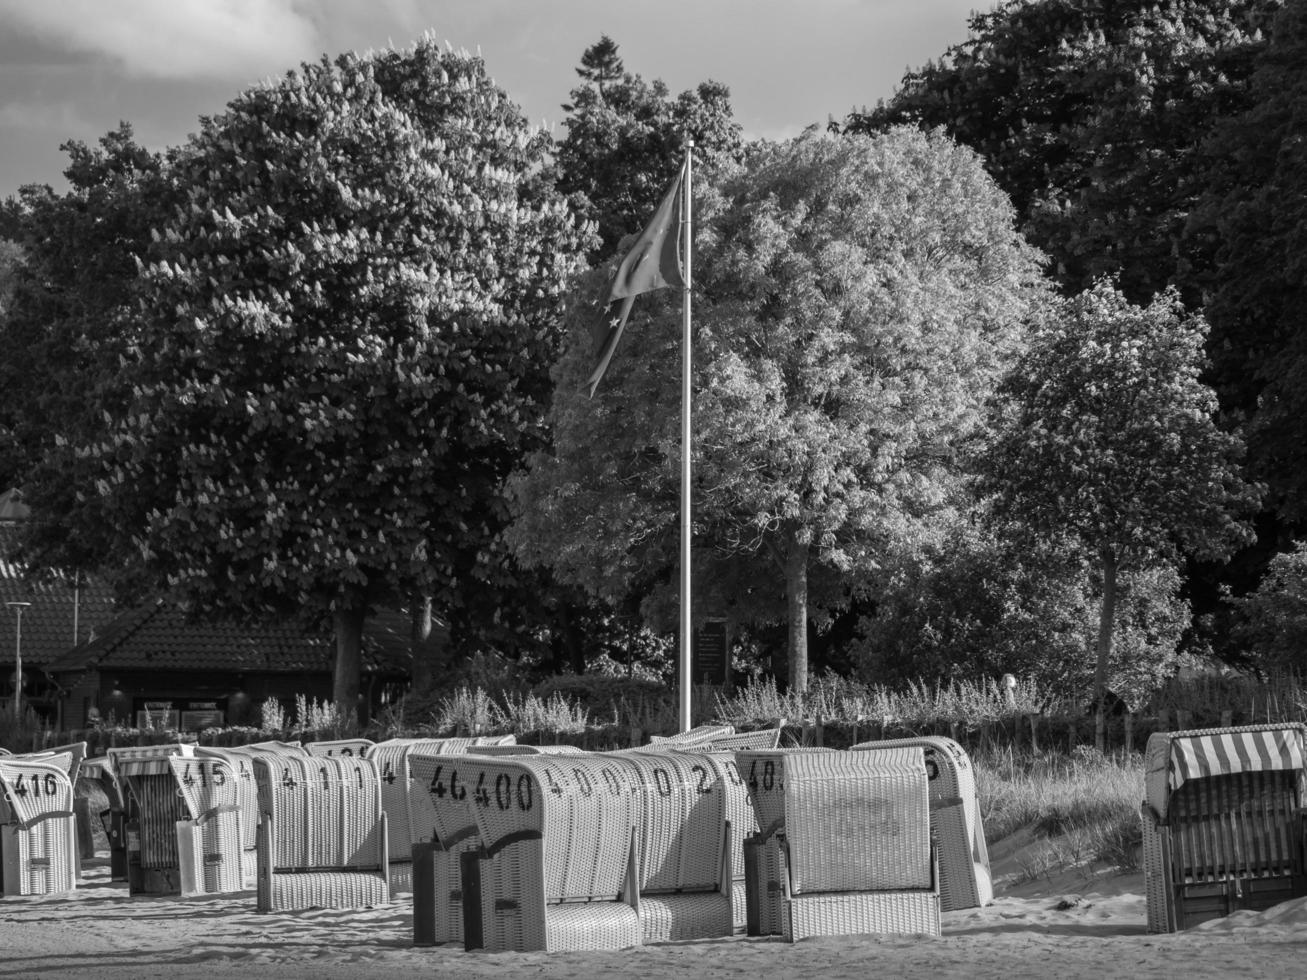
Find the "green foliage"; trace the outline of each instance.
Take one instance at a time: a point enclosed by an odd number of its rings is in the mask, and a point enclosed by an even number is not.
[[[848,601],[848,586],[891,541],[941,505],[950,493],[960,447],[981,422],[983,399],[1019,342],[1021,317],[1041,295],[1035,255],[1012,231],[1010,207],[969,152],[940,137],[899,130],[878,137],[810,138],[755,148],[746,165],[713,187],[697,183],[694,440],[697,613],[726,614],[736,623],[789,622],[791,684],[806,684],[806,625],[809,609],[837,609]],[[590,307],[573,314],[550,413],[555,452],[536,454],[512,485],[517,521],[510,538],[524,563],[549,565],[557,577],[613,600],[647,595],[643,611],[657,629],[657,610],[670,608],[676,556],[679,461],[679,333],[666,296],[642,297],[600,398],[589,402],[578,391],[589,370]],[[602,293],[602,272],[586,280],[587,296]]]
[[[1202,556],[1222,556],[1251,533],[1238,514],[1257,505],[1258,491],[1241,478],[1242,440],[1215,427],[1215,394],[1200,381],[1206,325],[1200,316],[1186,317],[1174,293],[1161,294],[1147,307],[1134,306],[1106,280],[1079,296],[1059,303],[1002,386],[1003,406],[996,442],[983,458],[989,487],[998,493],[997,509],[1042,534],[1076,537],[1096,555],[1107,555],[1124,564],[1152,557],[1173,561],[1182,551]]]
[[[1253,473],[1270,485],[1269,503],[1282,519],[1301,527],[1307,513],[1307,391],[1302,381],[1307,374],[1307,335],[1301,316],[1307,297],[1307,122],[1301,110],[1307,98],[1307,12],[1302,3],[1287,3],[1275,22],[1269,44],[1259,51],[1247,109],[1222,121],[1203,143],[1200,169],[1205,191],[1189,221],[1186,248],[1200,257],[1206,313],[1212,324],[1213,375],[1224,405],[1236,418],[1245,418]]]
[[[1270,562],[1265,576],[1253,593],[1230,600],[1239,612],[1239,621],[1235,629],[1236,638],[1247,646],[1254,663],[1262,670],[1307,670],[1307,542],[1296,542],[1291,551],[1279,553]]]
[[[1140,302],[1174,281],[1192,282],[1181,241],[1186,218],[1202,188],[1202,170],[1197,161],[1199,142],[1215,123],[1246,104],[1254,57],[1265,45],[1265,32],[1283,0],[1178,0],[1160,5],[1151,0],[1044,0],[1040,3],[1006,0],[992,10],[972,15],[968,40],[950,48],[939,61],[906,75],[896,97],[871,112],[851,115],[845,126],[865,132],[908,121],[926,128],[938,126],[981,154],[1001,187],[1010,194],[1031,240],[1052,257],[1057,278],[1071,290],[1085,289],[1102,274],[1117,274],[1127,295]]]
[[[337,701],[352,706],[358,685],[357,639],[368,607],[430,594],[438,610],[450,610],[504,568],[496,541],[504,514],[499,482],[524,451],[537,446],[566,283],[588,241],[551,185],[546,134],[532,130],[476,58],[424,39],[411,49],[305,65],[276,83],[248,90],[202,127],[179,156],[174,175],[187,200],[160,229],[138,286],[145,326],[122,367],[131,401],[110,411],[105,436],[77,448],[100,469],[94,486],[120,545],[137,549],[150,575],[201,611],[255,616],[304,611],[335,616],[338,636]]]
[[[141,329],[132,302],[138,260],[149,244],[151,228],[160,225],[176,200],[168,161],[136,144],[130,125],[122,123],[91,148],[78,141],[66,142],[68,192],[57,195],[49,186],[29,185],[0,209],[2,232],[21,248],[23,263],[11,270],[9,303],[0,324],[0,432],[10,456],[0,460],[0,485],[23,485],[28,502],[45,520],[30,523],[24,558],[29,567],[77,568],[123,566],[132,554],[115,548],[109,522],[94,500],[79,499],[78,493],[94,486],[95,468],[72,447],[98,441],[107,411],[120,409],[130,393],[120,372],[121,361]]]
[[[966,677],[988,685],[1007,672],[1039,689],[1045,698],[1084,703],[1090,698],[1095,664],[1094,643],[1102,585],[1082,551],[1066,539],[996,534],[982,522],[954,521],[939,538],[888,559],[872,583],[877,598],[873,613],[862,616],[855,651],[862,678],[896,686],[920,679],[933,684]],[[1107,686],[1135,710],[1176,666],[1179,641],[1190,620],[1188,605],[1181,599],[1179,577],[1172,568],[1143,568],[1123,575],[1113,654],[1108,667]]]
[[[673,99],[663,81],[648,83],[627,71],[618,53],[618,45],[605,35],[583,53],[577,73],[584,83],[570,93],[571,102],[565,105],[567,136],[558,144],[559,188],[565,193],[579,196],[582,213],[597,224],[600,241],[595,254],[607,259],[624,236],[638,232],[652,214],[683,159],[685,139],[694,139],[696,158],[710,169],[718,159],[734,159],[740,150],[740,126],[734,120],[727,87],[714,81],[705,82]]]

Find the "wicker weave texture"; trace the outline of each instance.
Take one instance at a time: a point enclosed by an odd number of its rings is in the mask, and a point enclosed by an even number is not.
[[[737,753],[737,764],[745,778],[764,834],[773,826],[783,827],[789,848],[791,893],[843,892],[934,887],[934,871],[931,857],[930,816],[924,755],[919,747],[870,752],[806,752],[791,750]]]
[[[1171,931],[1172,898],[1163,850],[1162,832],[1149,809],[1145,807],[1143,818],[1142,850],[1147,918],[1147,928],[1149,933],[1163,933]]]
[[[734,919],[731,896],[717,891],[692,893],[641,895],[639,913],[643,943],[671,942],[728,936],[734,932]]]
[[[867,742],[853,746],[853,751],[882,751],[891,749],[920,747],[923,752],[929,781],[928,788],[931,811],[931,826],[939,846],[941,911],[951,911],[988,905],[993,899],[992,879],[975,786],[974,769],[966,752],[956,741],[942,737],[916,738]]]
[[[778,748],[781,732],[781,728],[769,729],[718,736],[712,738],[707,741],[708,747],[713,751],[724,751],[731,752],[747,749],[756,749],[765,750]]]
[[[413,842],[423,839],[423,827],[415,837],[412,824],[410,756],[417,754],[432,755],[447,755],[466,750],[462,740],[441,739],[393,739],[375,744],[368,752],[368,758],[376,762],[380,775],[382,805],[387,815],[390,837],[390,857],[392,861],[410,861]]]
[[[941,931],[938,894],[931,890],[907,890],[794,896],[784,904],[782,935],[791,943],[809,937],[862,934],[916,934],[939,936]]]
[[[76,833],[73,810],[73,787],[63,766],[8,756],[0,764],[0,789],[3,793],[5,826],[1,828],[3,855],[3,890],[5,895],[42,895],[69,892],[75,887],[77,868]]]
[[[643,789],[643,804],[638,825],[640,888],[642,896],[648,893],[719,888],[726,806],[722,771],[707,757],[678,752],[624,754],[621,760],[637,774]]]
[[[375,744],[372,740],[364,738],[351,738],[349,739],[327,740],[308,743],[304,748],[309,755],[316,756],[366,757],[369,750]]]
[[[536,746],[513,743],[507,744],[483,745],[474,745],[468,748],[468,754],[479,755],[528,755],[551,754],[583,754],[584,750],[578,747],[569,745],[546,745]]]
[[[691,745],[704,744],[714,739],[733,734],[734,730],[733,726],[727,725],[704,725],[692,728],[688,731],[667,736],[660,736],[654,735],[650,737],[650,744],[675,745]]]
[[[539,834],[546,842],[543,856],[545,897],[551,902],[616,897],[623,887],[632,832],[636,825],[643,787],[634,769],[613,755],[548,756],[488,757],[478,763],[481,776],[469,792],[474,801],[477,824],[485,846],[492,850],[503,838],[524,833]]]
[[[168,760],[190,821],[178,822],[178,850],[181,861],[183,893],[211,894],[238,891],[253,886],[253,880],[245,878],[243,868],[248,865],[243,856],[247,839],[244,835],[241,802],[241,784],[230,762],[224,759],[199,757],[173,757]],[[254,842],[252,834],[247,840],[252,849]]]
[[[387,904],[390,900],[388,882],[377,874],[333,871],[291,872],[275,874],[272,879],[271,907],[260,911],[292,911],[316,907],[327,908],[357,908]]]

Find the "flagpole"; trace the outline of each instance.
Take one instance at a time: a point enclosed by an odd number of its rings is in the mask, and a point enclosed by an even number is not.
[[[692,353],[691,308],[692,268],[691,205],[691,164],[693,140],[687,140],[684,167],[682,221],[684,267],[682,305],[683,316],[682,357],[682,450],[681,483],[680,624],[678,719],[680,731],[685,732],[692,728],[691,707],[692,678],[691,674],[692,632],[691,552],[692,534],[691,507],[691,375]]]

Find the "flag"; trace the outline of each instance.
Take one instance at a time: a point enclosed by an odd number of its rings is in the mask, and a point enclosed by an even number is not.
[[[612,282],[603,317],[592,330],[594,369],[586,384],[591,398],[607,369],[626,323],[635,296],[667,286],[684,287],[683,262],[679,230],[682,213],[682,189],[685,172],[684,165],[669,189],[651,220],[621,262]],[[621,305],[615,309],[615,305],[620,299]]]

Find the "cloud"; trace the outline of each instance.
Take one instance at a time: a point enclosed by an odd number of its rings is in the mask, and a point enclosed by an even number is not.
[[[23,130],[45,133],[51,132],[63,134],[77,131],[88,124],[75,107],[66,102],[53,103],[7,102],[0,104],[0,131]]]
[[[323,51],[307,0],[64,0],[34,3],[29,0],[0,0],[0,16],[12,34],[26,34],[49,46],[102,56],[118,63],[127,74],[138,77],[172,79],[235,79],[243,81],[279,73],[320,55]]]

